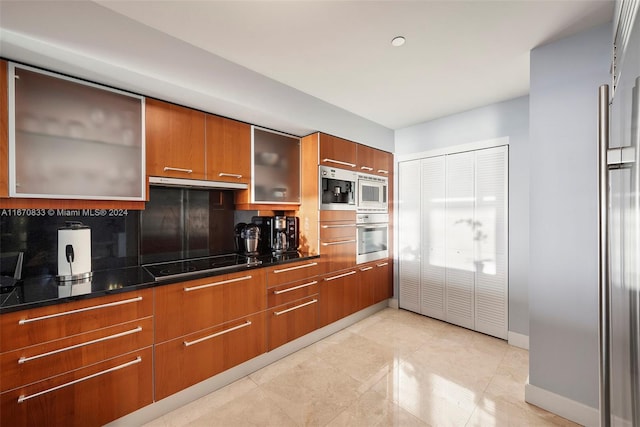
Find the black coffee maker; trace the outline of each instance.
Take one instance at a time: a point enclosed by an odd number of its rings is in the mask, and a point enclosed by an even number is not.
[[[299,244],[299,221],[297,217],[289,216],[254,216],[251,221],[259,226],[261,236],[258,249],[261,254],[279,254],[297,252]]]

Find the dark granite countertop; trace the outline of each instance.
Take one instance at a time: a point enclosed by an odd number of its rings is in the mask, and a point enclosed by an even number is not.
[[[186,277],[156,281],[152,275],[142,266],[137,266],[106,270],[93,272],[92,279],[83,283],[68,284],[64,285],[59,284],[55,276],[49,275],[25,278],[11,290],[0,294],[0,314],[83,299],[93,298],[111,294],[170,284],[200,278],[221,275],[245,270],[295,262],[318,258],[320,255],[311,255],[303,253],[292,253],[276,257],[268,255],[258,257],[262,263],[258,265],[239,265],[233,268],[226,268],[219,271],[211,271],[204,273],[195,273]]]

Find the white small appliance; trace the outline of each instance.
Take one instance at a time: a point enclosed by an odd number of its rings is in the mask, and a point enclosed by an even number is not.
[[[58,229],[58,234],[57,238],[58,242],[57,249],[58,281],[62,282],[86,280],[92,276],[91,253],[91,228],[79,222],[66,222],[65,226]]]

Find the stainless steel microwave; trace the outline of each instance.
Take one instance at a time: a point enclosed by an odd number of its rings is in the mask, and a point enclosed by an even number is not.
[[[359,173],[357,180],[357,211],[364,213],[388,213],[388,178],[374,175]]]

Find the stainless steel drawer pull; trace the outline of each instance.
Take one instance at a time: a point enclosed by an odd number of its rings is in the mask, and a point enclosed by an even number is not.
[[[377,264],[377,267],[382,267],[388,265],[388,262],[384,262],[384,263]]]
[[[354,227],[356,226],[355,222],[354,224],[349,224],[331,225],[322,225],[321,228],[326,229],[337,228]]]
[[[139,326],[134,329],[104,337],[89,341],[66,347],[48,352],[32,356],[26,357],[21,357],[18,360],[18,364],[22,364],[26,362],[60,353],[63,352],[74,349],[117,338],[140,332],[142,331],[142,327]]]
[[[353,243],[357,241],[355,240],[344,240],[344,241],[326,242],[322,243],[323,246],[327,246],[344,244]]]
[[[185,287],[184,290],[186,292],[217,286],[224,284],[232,283],[251,279],[253,277],[250,275],[241,277],[238,278],[230,279],[212,283],[197,286],[191,287]]]
[[[374,169],[371,167],[365,166],[361,166],[361,170],[373,171],[372,170]]]
[[[274,315],[278,316],[287,313],[298,309],[303,307],[317,303],[318,302],[317,298],[307,302],[278,312],[274,312]]]
[[[18,397],[18,403],[21,403],[27,400],[52,392],[96,377],[112,372],[116,371],[141,362],[142,359],[139,355],[135,360],[110,368],[67,383],[36,393],[27,396],[23,395]]]
[[[318,283],[317,281],[313,281],[308,283],[307,283],[297,286],[289,288],[282,290],[273,291],[274,294],[277,295],[292,291],[306,287],[311,286]]]
[[[193,170],[191,169],[178,168],[165,166],[163,170],[166,172],[167,171],[171,171],[182,172],[190,174],[193,173]]]
[[[251,325],[252,323],[251,321],[247,321],[244,323],[239,325],[219,332],[197,339],[193,341],[184,341],[184,346],[188,347],[189,346],[208,340],[228,333],[237,330]]]
[[[310,263],[293,267],[286,268],[284,269],[274,270],[273,273],[281,273],[295,270],[299,269],[306,268],[318,265],[318,263],[317,262],[314,262]]]
[[[377,172],[379,173],[388,174],[389,172],[388,170],[378,169]]]
[[[243,177],[243,175],[242,174],[238,174],[228,173],[221,172],[220,174],[219,172],[219,177],[233,177],[239,179]]]
[[[325,281],[329,281],[344,277],[351,275],[356,274],[356,271],[351,271],[349,272],[335,276],[329,277],[324,279]]]
[[[360,268],[360,271],[367,271],[372,269],[374,268],[369,266],[367,267]]]
[[[356,164],[351,163],[333,159],[327,158],[325,158],[321,161],[326,162],[334,163],[338,164],[352,167],[353,168],[357,167],[356,166]]]
[[[23,325],[29,323],[48,319],[77,313],[120,305],[141,301],[143,298],[142,296],[138,296],[138,297],[125,300],[88,307],[83,308],[44,316],[28,319],[22,319],[18,321],[18,325]]]

